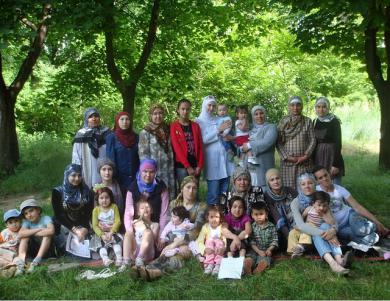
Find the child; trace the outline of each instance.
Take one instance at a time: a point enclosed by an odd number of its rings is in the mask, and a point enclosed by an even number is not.
[[[219,128],[223,122],[228,121],[232,122],[231,118],[228,114],[228,109],[226,105],[227,104],[218,104],[217,107],[217,116],[218,114],[217,123],[217,128]],[[221,141],[228,155],[229,162],[230,161],[232,161],[234,156],[233,146],[232,143],[223,139],[224,138],[231,132],[232,128],[232,126],[231,126],[226,129],[223,132],[221,136]]]
[[[55,231],[52,219],[48,216],[42,214],[42,209],[39,203],[34,199],[27,199],[20,206],[21,213],[24,218],[19,234],[20,242],[18,256],[15,260],[17,267],[15,274],[15,276],[23,274],[24,270],[25,261],[27,253],[35,256],[26,273],[32,273],[37,265],[38,266],[41,262],[43,257],[48,255],[51,250],[52,239]]]
[[[17,254],[17,249],[20,241],[18,233],[21,227],[20,212],[16,209],[12,209],[4,212],[4,221],[6,225],[6,229],[2,230],[0,234],[0,268],[4,267],[11,263]]]
[[[188,235],[188,231],[194,229],[194,224],[189,221],[189,213],[184,206],[177,206],[172,209],[172,213],[171,220],[164,228],[160,235],[160,240],[165,243],[169,242],[171,243],[162,250],[161,254],[167,257],[171,257],[180,252],[180,245],[188,243],[189,239]]]
[[[200,252],[205,258],[203,263],[205,268],[204,273],[209,274],[217,275],[219,271],[221,261],[225,250],[226,240],[222,234],[222,227],[223,215],[221,209],[217,206],[209,206],[206,213],[206,218],[208,222],[204,224],[198,237],[196,241]]]
[[[236,139],[235,141],[237,146],[240,147],[245,143],[248,143],[249,139],[249,121],[247,117],[248,115],[248,111],[247,107],[242,105],[243,106],[237,106],[236,109],[236,117],[237,119],[235,123]],[[258,164],[256,157],[254,157],[250,149],[246,152],[247,153],[241,152],[240,157],[240,164],[243,165],[243,162],[245,154],[247,154],[248,158],[248,162],[252,164]]]
[[[115,203],[113,194],[110,188],[95,185],[95,201],[97,205],[93,210],[92,215],[92,227],[95,234],[95,240],[99,243],[95,246],[98,251],[103,261],[103,264],[108,267],[114,262],[108,257],[108,249],[113,249],[116,257],[115,266],[122,266],[122,248],[120,244],[123,238],[118,232],[121,225],[119,210]]]
[[[268,221],[268,209],[266,203],[262,202],[252,204],[251,215],[253,220],[252,227],[252,233],[249,240],[251,248],[251,251],[247,254],[250,256],[246,258],[244,262],[244,269],[246,274],[251,274],[253,266],[256,266],[253,272],[254,274],[262,272],[270,266],[272,253],[278,246],[278,237],[276,228],[272,223]]]
[[[229,212],[224,218],[224,219],[228,226],[228,231],[223,233],[227,239],[227,256],[231,257],[239,251],[239,257],[245,257],[247,245],[246,240],[251,233],[251,220],[250,215],[246,214],[245,201],[242,197],[238,196],[234,196],[229,199]],[[237,239],[241,244],[232,244],[234,239]]]
[[[135,262],[135,267],[141,267],[145,265],[145,262],[149,262],[154,258],[155,250],[155,243],[158,239],[159,229],[159,224],[151,221],[152,211],[152,207],[149,201],[145,198],[141,198],[136,204],[137,210],[137,219],[133,221],[133,236],[130,242],[130,259]],[[124,270],[126,265],[131,264],[125,260],[124,264],[120,270]]]

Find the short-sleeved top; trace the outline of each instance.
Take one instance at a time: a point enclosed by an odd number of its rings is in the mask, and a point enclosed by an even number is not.
[[[330,196],[331,200],[330,207],[333,215],[335,219],[339,226],[339,227],[344,225],[348,223],[348,219],[349,213],[352,208],[346,203],[346,199],[347,199],[351,196],[350,192],[343,187],[336,184],[334,184],[334,188],[333,192],[327,192]],[[315,187],[317,191],[324,191],[319,184]]]
[[[238,126],[242,124],[243,122],[243,121],[238,119],[238,120],[235,121],[235,126],[236,136],[244,136],[249,135],[249,131],[243,131],[238,128]]]
[[[32,222],[27,220],[23,220],[22,227],[23,228],[28,229],[47,228],[48,225],[53,223],[52,218],[48,216],[41,216],[39,221],[36,223],[32,223]]]
[[[230,230],[232,230],[236,233],[238,233],[244,230],[245,229],[245,225],[247,222],[251,223],[251,219],[249,215],[245,214],[241,217],[237,219],[230,213],[228,213],[224,218],[226,223],[228,224]]]

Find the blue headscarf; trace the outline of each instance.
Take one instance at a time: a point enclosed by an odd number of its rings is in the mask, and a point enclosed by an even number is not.
[[[136,179],[139,192],[142,193],[146,192],[148,193],[152,193],[157,185],[156,176],[153,180],[152,183],[145,183],[142,179],[141,174],[143,170],[148,169],[154,169],[154,171],[157,171],[157,164],[155,160],[146,158],[141,161],[140,165],[139,170],[136,175]]]

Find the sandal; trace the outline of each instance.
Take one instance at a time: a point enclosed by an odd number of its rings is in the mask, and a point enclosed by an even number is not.
[[[148,269],[144,267],[140,267],[138,270],[141,278],[149,282],[157,279],[161,277],[162,273],[161,270],[155,269]]]

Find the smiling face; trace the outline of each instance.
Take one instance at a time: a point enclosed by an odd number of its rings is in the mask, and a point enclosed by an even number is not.
[[[222,104],[220,105],[218,105],[217,110],[217,115],[221,117],[226,116],[227,114],[227,109],[226,105]]]
[[[234,201],[231,207],[230,211],[233,217],[235,217],[237,219],[243,216],[245,211],[245,208],[243,203],[242,200],[238,200]]]
[[[103,208],[108,208],[111,204],[111,200],[109,194],[107,192],[103,192],[99,194],[98,201],[99,206],[101,206]]]
[[[240,193],[243,192],[247,192],[249,189],[250,182],[247,176],[243,175],[242,175],[238,177],[234,182],[235,189]]]
[[[324,168],[315,172],[314,175],[318,183],[323,189],[328,190],[332,188],[333,186],[330,174],[329,173],[325,168]]]
[[[109,165],[103,165],[100,169],[100,175],[102,179],[103,182],[110,182],[112,180],[113,174],[113,168]]]
[[[69,183],[74,186],[78,186],[81,182],[82,181],[82,177],[80,173],[76,172],[73,172],[69,174],[68,179]]]
[[[10,218],[6,221],[6,225],[9,230],[13,232],[17,232],[19,231],[21,227],[21,223],[20,218],[14,217],[15,218]]]
[[[212,228],[217,228],[221,223],[221,217],[220,213],[216,210],[209,210],[207,218],[208,222]]]
[[[95,113],[91,114],[88,118],[88,127],[93,128],[98,127],[100,124],[100,116],[98,114]]]
[[[216,104],[215,102],[211,102],[207,104],[207,113],[212,114],[215,112],[216,108]]]
[[[152,213],[152,209],[149,203],[144,201],[143,201],[138,204],[138,216],[141,217],[148,219],[150,219]]]
[[[266,117],[264,112],[261,110],[256,110],[254,113],[254,122],[259,125],[264,123],[265,121],[265,117]]]
[[[118,124],[120,129],[125,130],[129,129],[130,125],[130,120],[129,116],[125,115],[122,115],[118,120]]]
[[[164,118],[164,113],[162,109],[158,108],[156,108],[151,115],[151,120],[153,124],[159,125],[163,122]]]
[[[309,196],[315,192],[315,184],[312,179],[308,178],[304,178],[306,179],[301,180],[300,185],[300,189],[304,195]]]

